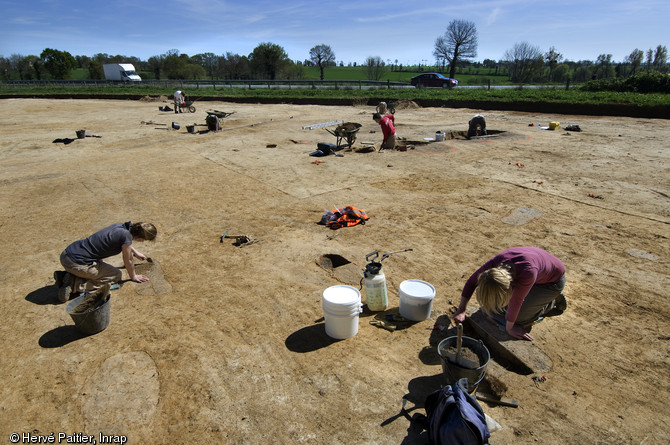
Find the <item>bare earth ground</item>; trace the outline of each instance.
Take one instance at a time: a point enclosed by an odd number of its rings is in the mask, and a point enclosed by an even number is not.
[[[0,440],[5,444],[11,433],[125,434],[131,443],[309,443],[328,444],[427,443],[427,438],[399,414],[403,395],[417,414],[426,395],[443,384],[434,325],[446,326],[466,277],[495,253],[513,245],[535,245],[556,254],[568,266],[567,311],[534,327],[535,344],[552,359],[553,368],[541,376],[505,371],[506,396],[519,401],[518,409],[482,404],[484,411],[504,427],[491,436],[496,444],[664,444],[669,442],[670,262],[670,121],[631,118],[539,115],[510,112],[484,112],[490,130],[506,131],[499,137],[417,145],[407,152],[359,153],[342,151],[344,157],[309,158],[317,142],[336,142],[324,129],[305,130],[301,127],[336,120],[359,122],[358,143],[381,141],[381,132],[371,118],[373,107],[311,106],[199,103],[196,114],[161,113],[158,101],[4,100],[0,128],[0,242],[2,249],[0,306],[1,385]],[[126,283],[112,294],[110,327],[97,335],[81,336],[57,298],[52,275],[63,247],[111,223],[129,220],[154,222],[160,231],[156,242],[136,245],[156,263],[142,266],[153,279],[149,284]],[[437,290],[431,319],[391,332],[368,324],[373,314],[362,314],[357,336],[338,342],[325,336],[321,298],[324,288],[343,283],[358,286],[367,253],[377,249],[382,253],[406,248],[414,251],[390,256],[384,263],[391,309],[398,307],[397,285],[412,277],[430,282]],[[396,112],[398,135],[410,142],[423,142],[437,131],[463,131],[477,110],[406,108]],[[333,231],[317,223],[325,209],[349,204],[368,211],[368,224]],[[203,123],[209,108],[237,112],[225,119],[222,133],[187,134],[186,124]],[[326,254],[340,255],[353,263],[348,272],[321,268],[317,259]],[[247,234],[260,242],[241,248],[219,239],[227,229],[231,235]],[[77,128],[102,137],[53,144],[56,138],[74,138]],[[528,123],[562,122],[558,131],[539,131]],[[542,213],[530,222],[517,221],[518,208]],[[565,132],[566,124],[580,124],[583,133]],[[167,130],[173,120],[181,124],[181,130]],[[122,266],[120,256],[109,261]]]

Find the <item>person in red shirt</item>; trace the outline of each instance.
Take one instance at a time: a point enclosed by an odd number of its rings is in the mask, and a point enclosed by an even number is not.
[[[461,294],[461,300],[454,316],[455,323],[460,325],[465,319],[465,309],[474,292],[483,312],[505,327],[508,334],[518,339],[533,340],[529,332],[532,325],[543,317],[562,313],[566,308],[566,301],[562,292],[565,285],[565,266],[558,258],[539,248],[528,246],[511,248],[499,253],[474,272],[467,281]]]
[[[373,120],[379,124],[382,130],[383,135],[383,139],[382,143],[380,147],[380,151],[387,149],[394,149],[396,145],[396,133],[394,125],[394,114],[388,114],[383,116],[379,113],[375,113],[373,116]]]

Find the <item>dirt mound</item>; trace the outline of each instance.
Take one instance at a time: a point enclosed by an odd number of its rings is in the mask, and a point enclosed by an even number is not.
[[[399,100],[394,102],[395,108],[396,110],[411,109],[417,109],[421,107],[418,104],[411,100],[405,99],[401,99]]]
[[[362,126],[361,124],[352,122],[346,122],[336,128],[336,133],[341,133],[350,132],[356,130]]]
[[[167,101],[167,97],[165,95],[155,96],[146,95],[139,99],[139,101],[144,102],[165,102]]]

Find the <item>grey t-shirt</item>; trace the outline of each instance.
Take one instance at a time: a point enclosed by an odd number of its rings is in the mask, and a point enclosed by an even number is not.
[[[95,262],[121,253],[123,244],[132,244],[132,236],[129,230],[131,222],[125,223],[117,223],[103,229],[84,239],[72,243],[65,249],[67,254],[71,260],[79,264],[85,264],[89,265]]]

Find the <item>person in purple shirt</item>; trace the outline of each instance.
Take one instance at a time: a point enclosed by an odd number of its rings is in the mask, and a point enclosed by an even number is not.
[[[514,247],[501,252],[481,266],[466,282],[461,295],[460,303],[454,315],[455,324],[461,324],[465,319],[465,309],[474,292],[479,304],[484,313],[505,326],[507,333],[517,339],[534,340],[529,332],[532,325],[546,316],[558,315],[566,309],[566,301],[562,292],[565,285],[565,265],[557,258],[544,250],[534,247],[527,246],[523,247]]]
[[[53,272],[58,290],[58,297],[61,302],[67,302],[72,296],[85,292],[108,292],[112,284],[121,281],[122,273],[120,269],[103,261],[106,258],[122,253],[124,265],[132,281],[140,283],[148,281],[147,276],[136,274],[133,260],[133,256],[143,261],[147,257],[132,246],[133,241],[153,241],[158,233],[154,224],[142,222],[134,223],[129,222],[123,223],[116,223],[97,232],[86,238],[71,243],[61,254],[60,261],[65,270]]]

